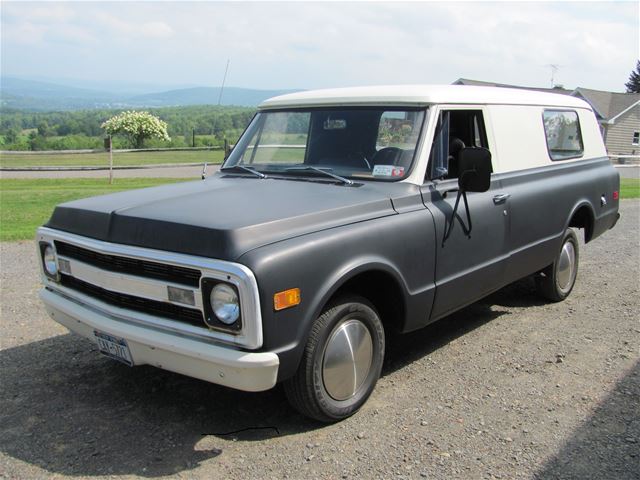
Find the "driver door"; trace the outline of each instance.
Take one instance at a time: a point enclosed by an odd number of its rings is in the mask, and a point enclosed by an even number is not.
[[[479,299],[503,285],[507,257],[506,240],[509,225],[508,198],[501,190],[500,180],[492,176],[490,189],[485,192],[467,192],[468,209],[458,189],[457,157],[462,148],[475,146],[489,148],[484,121],[483,109],[479,107],[467,108],[452,107],[438,111],[438,124],[436,128],[425,183],[421,188],[425,205],[433,214],[436,231],[436,272],[435,276],[436,290],[431,320],[435,320]],[[458,207],[454,217],[453,212],[458,199]],[[450,233],[444,238],[452,222]]]

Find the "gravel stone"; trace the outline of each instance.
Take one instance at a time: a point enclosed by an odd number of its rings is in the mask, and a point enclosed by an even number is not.
[[[640,200],[622,200],[620,220],[616,228],[581,248],[578,280],[570,297],[562,303],[545,303],[535,293],[533,281],[524,279],[422,330],[388,340],[382,376],[371,398],[359,413],[339,424],[325,425],[306,419],[288,407],[281,388],[261,393],[243,393],[146,366],[130,368],[100,356],[96,347],[49,319],[36,295],[40,287],[34,242],[0,243],[0,479],[184,478],[193,479],[230,478],[255,479],[416,478],[445,479],[490,478],[527,479],[638,479],[640,428]]]

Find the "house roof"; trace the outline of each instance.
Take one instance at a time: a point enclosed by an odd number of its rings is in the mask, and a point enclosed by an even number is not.
[[[451,84],[456,85],[483,86],[488,86],[506,88],[523,89],[551,93],[570,95],[573,93],[573,90],[569,90],[559,86],[552,88],[534,87],[520,86],[500,83],[476,80],[470,79],[460,78]]]
[[[268,99],[259,106],[260,110],[287,107],[328,106],[342,105],[417,106],[436,104],[507,104],[553,106],[592,109],[588,103],[576,97],[519,89],[501,88],[478,86],[446,85],[395,85],[391,86],[375,86],[329,89],[298,92]]]
[[[530,90],[535,91],[554,93],[573,96],[582,98],[590,104],[599,118],[605,121],[611,121],[621,114],[625,112],[640,101],[640,94],[634,93],[621,93],[596,90],[579,87],[574,90],[569,90],[559,87],[551,88],[527,87],[461,78],[452,83],[455,85],[479,85]]]
[[[595,90],[578,87],[573,93],[574,96],[579,96],[589,102],[600,117],[605,120],[611,120],[630,108],[634,105],[640,102],[640,94],[636,93],[620,93]]]

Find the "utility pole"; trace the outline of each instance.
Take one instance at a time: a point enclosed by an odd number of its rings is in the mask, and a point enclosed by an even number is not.
[[[217,105],[220,106],[221,104],[221,100],[225,84],[229,66],[230,62],[229,58],[227,61],[224,75],[220,91]]]

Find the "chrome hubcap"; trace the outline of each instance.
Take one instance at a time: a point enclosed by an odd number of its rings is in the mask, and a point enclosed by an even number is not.
[[[563,245],[558,262],[557,275],[556,274],[558,288],[564,292],[566,292],[571,286],[575,272],[575,249],[572,242],[568,241]]]
[[[371,335],[368,329],[360,320],[350,319],[336,327],[329,337],[324,351],[322,371],[324,385],[327,392],[333,399],[340,401],[346,400],[354,396],[367,377],[370,369],[373,357],[373,344]]]

